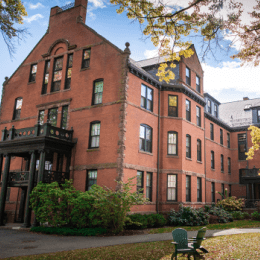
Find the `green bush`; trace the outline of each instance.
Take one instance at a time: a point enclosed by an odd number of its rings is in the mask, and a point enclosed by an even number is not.
[[[244,199],[238,199],[234,196],[230,197],[228,197],[219,201],[216,205],[218,206],[222,206],[226,211],[240,211],[242,210],[243,202],[244,204]]]
[[[164,226],[167,222],[167,221],[163,215],[159,214],[146,214],[144,215],[136,213],[137,214],[134,214],[128,215],[128,219],[125,224],[125,229],[143,229],[147,228],[160,227]]]
[[[48,222],[48,224],[54,227],[69,226],[80,228],[87,227],[100,227],[108,229],[112,232],[117,233],[123,230],[125,222],[127,219],[127,214],[130,210],[131,206],[145,203],[146,200],[141,193],[135,192],[131,192],[132,186],[136,186],[130,182],[133,178],[126,183],[118,182],[117,183],[120,188],[118,191],[114,191],[106,187],[101,187],[97,185],[93,185],[89,191],[84,192],[76,191],[72,184],[72,181],[67,181],[61,186],[56,182],[49,184],[40,183],[36,186],[31,194],[31,205],[36,215],[37,220],[42,223]]]
[[[98,234],[106,234],[107,232],[107,230],[103,228],[86,228],[82,229],[63,227],[48,227],[40,226],[38,227],[32,227],[30,230],[30,231],[35,232],[41,232],[47,234],[53,234],[69,236],[94,236]]]
[[[250,213],[238,211],[234,211],[232,212],[231,213],[231,214],[234,220],[242,220],[244,219],[249,218],[250,215],[248,214]]]
[[[179,211],[177,213],[173,208],[169,214],[169,224],[175,226],[195,226],[206,225],[208,224],[209,214],[203,211],[205,210],[202,208],[195,209],[191,207],[183,207],[181,203]]]
[[[251,214],[252,219],[256,220],[260,220],[260,213],[259,213],[256,211]]]
[[[227,211],[225,210],[221,207],[219,207],[213,204],[214,205],[210,206],[206,205],[205,208],[205,213],[206,211],[209,215],[210,214],[214,215],[218,217],[218,222],[221,223],[233,222],[233,218],[231,214]]]

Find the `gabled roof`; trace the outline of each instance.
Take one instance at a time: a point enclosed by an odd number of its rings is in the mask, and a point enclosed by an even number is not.
[[[162,57],[159,56],[152,58],[139,61],[135,61],[136,65],[140,67],[145,67],[158,64],[159,65],[161,63],[165,62],[165,58],[169,57],[168,56],[164,56]]]

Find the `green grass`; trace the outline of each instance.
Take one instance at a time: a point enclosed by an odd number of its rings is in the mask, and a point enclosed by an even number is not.
[[[141,243],[104,247],[65,251],[56,253],[9,258],[7,259],[17,259],[22,260],[26,259],[30,260],[39,259],[47,259],[51,260],[62,259],[68,259],[107,260],[118,260],[122,259],[133,260],[143,260],[147,259],[152,260],[170,260],[173,250],[173,246],[170,241],[161,241],[159,242]],[[201,254],[200,259],[248,259],[253,260],[260,259],[260,252],[259,248],[260,240],[260,234],[254,233],[256,234],[245,234],[233,235],[210,238],[204,241],[202,245],[210,252],[207,254]],[[188,256],[178,255],[179,260],[187,259]]]
[[[210,224],[206,226],[208,230],[224,229],[239,228],[247,228],[260,227],[260,221],[250,220],[236,220],[233,222],[217,224]],[[149,232],[149,234],[164,233],[172,232],[174,229],[179,228],[183,228],[188,231],[194,231],[198,230],[204,226],[181,226],[175,227],[177,226],[173,227],[167,227],[152,229]]]

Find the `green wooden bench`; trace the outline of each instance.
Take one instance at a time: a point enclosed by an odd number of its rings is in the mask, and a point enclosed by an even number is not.
[[[198,249],[205,253],[209,253],[208,252],[205,248],[201,246],[202,241],[205,240],[204,235],[205,237],[206,229],[208,228],[204,227],[202,228],[198,231],[197,236],[190,239],[188,239],[188,246],[193,247],[195,250]]]

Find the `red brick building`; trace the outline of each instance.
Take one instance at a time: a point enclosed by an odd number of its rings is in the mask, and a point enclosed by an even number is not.
[[[130,57],[130,51],[128,42],[124,51],[115,46],[85,24],[87,0],[76,0],[74,4],[61,8],[56,6],[51,9],[49,25],[47,32],[14,73],[3,85],[0,127],[2,134],[0,145],[1,193],[0,198],[0,225],[3,224],[5,211],[9,221],[24,222],[25,226],[30,226],[31,216],[28,199],[32,189],[39,181],[48,182],[57,181],[61,184],[66,179],[73,179],[75,188],[83,191],[87,190],[95,183],[117,189],[115,180],[126,181],[130,178],[136,176],[136,189],[144,188],[143,193],[151,201],[145,205],[131,208],[133,212],[165,212],[177,207],[181,203],[198,207],[221,198],[215,192],[228,187],[232,195],[252,199],[259,199],[259,188],[257,172],[252,166],[259,167],[257,158],[250,162],[245,161],[244,152],[250,145],[247,128],[252,122],[247,121],[238,127],[234,127],[227,119],[221,120],[220,113],[225,114],[225,104],[221,104],[208,94],[203,94],[203,71],[196,53],[190,58],[181,58],[173,70],[177,78],[168,84],[159,82],[156,73],[160,60],[156,58],[135,62]],[[257,101],[252,103],[248,110],[258,119]]]

